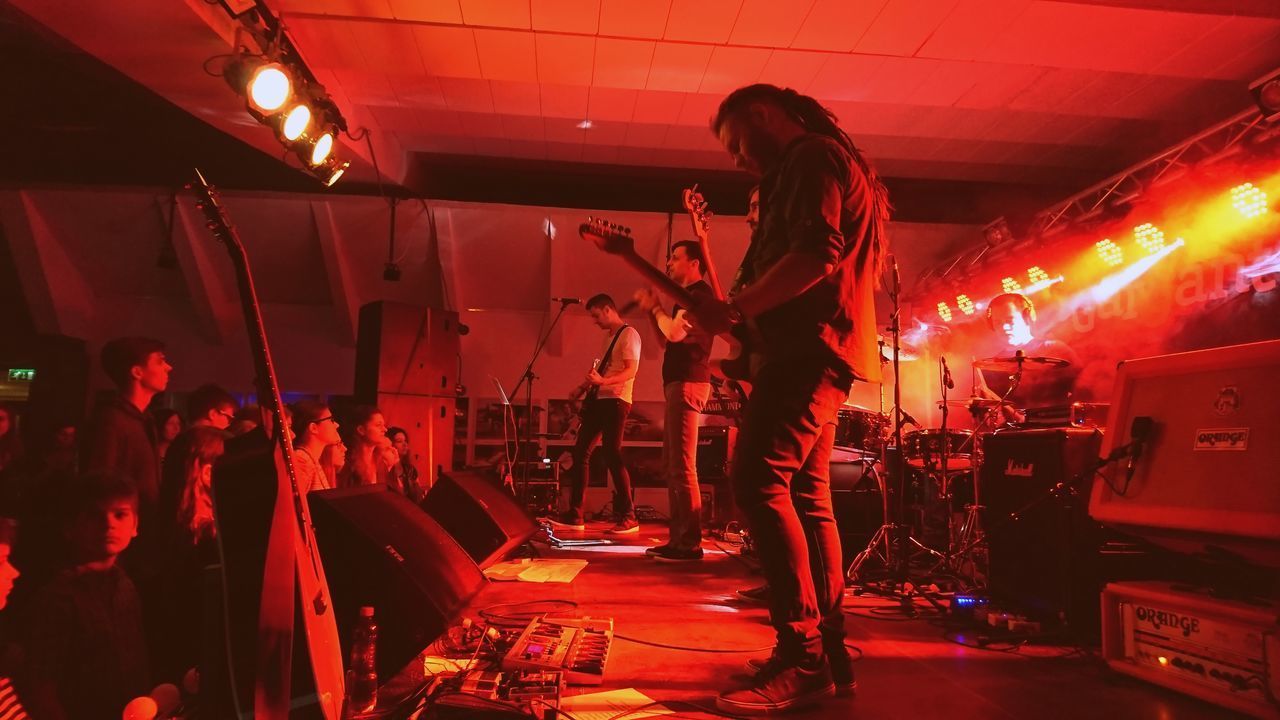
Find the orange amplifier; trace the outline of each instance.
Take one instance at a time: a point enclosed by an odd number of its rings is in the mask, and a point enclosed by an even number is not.
[[[1260,718],[1280,719],[1280,643],[1280,604],[1267,601],[1235,601],[1218,599],[1196,589],[1163,582],[1121,582],[1108,584],[1102,592],[1102,654],[1111,669]]]

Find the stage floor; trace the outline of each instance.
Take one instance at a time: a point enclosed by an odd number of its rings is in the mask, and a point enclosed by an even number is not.
[[[614,618],[616,635],[647,642],[744,652],[712,653],[664,649],[616,637],[601,688],[571,687],[568,694],[632,687],[659,701],[670,701],[675,716],[689,718],[716,717],[685,702],[713,709],[716,693],[744,682],[748,658],[766,656],[774,642],[765,607],[737,600],[735,590],[762,582],[732,546],[707,540],[702,562],[660,563],[644,556],[644,548],[666,540],[666,527],[647,523],[639,533],[608,545],[567,550],[535,545],[544,557],[587,559],[590,563],[570,584],[492,583],[477,596],[468,614],[503,603],[561,600],[577,603],[573,613]],[[895,604],[847,592],[849,643],[861,649],[864,657],[855,665],[859,687],[856,698],[832,698],[821,706],[789,715],[793,717],[905,719],[914,718],[1026,718],[1075,720],[1105,716],[1130,720],[1175,720],[1183,718],[1231,718],[1239,716],[1206,703],[1110,672],[1095,653],[1035,645],[1013,653],[967,648],[946,639],[937,617],[926,614],[914,619],[871,617],[875,608],[892,608]],[[582,534],[564,534],[565,538],[600,537],[605,524],[595,523]],[[492,612],[507,613],[528,608],[496,607]]]

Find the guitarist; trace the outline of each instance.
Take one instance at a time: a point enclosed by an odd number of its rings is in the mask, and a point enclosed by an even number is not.
[[[660,561],[694,561],[702,559],[701,536],[701,501],[696,462],[699,415],[705,407],[710,394],[710,355],[713,337],[690,323],[685,309],[677,305],[667,314],[652,289],[644,289],[635,294],[640,306],[650,312],[655,326],[666,343],[662,370],[665,400],[664,439],[665,474],[668,486],[670,507],[670,539],[668,544],[649,548],[645,553]],[[705,257],[698,242],[686,240],[673,244],[666,268],[668,276],[687,290],[700,302],[715,297],[712,288],[703,278]]]
[[[740,274],[745,287],[728,302],[707,301],[692,308],[696,322],[709,332],[721,333],[738,321],[753,320],[760,334],[762,360],[753,368],[752,389],[730,474],[737,502],[747,517],[769,588],[768,603],[778,642],[769,660],[753,661],[758,670],[747,688],[719,695],[717,707],[733,714],[768,714],[815,702],[839,689],[850,693],[856,686],[845,639],[841,604],[844,581],[839,538],[833,514],[828,468],[838,412],[855,379],[878,380],[874,296],[875,278],[886,253],[885,227],[890,209],[885,188],[830,112],[814,99],[767,83],[738,88],[721,103],[711,127],[739,167],[760,178],[759,221]]]
[[[621,447],[624,426],[631,407],[634,381],[640,360],[641,338],[636,329],[623,322],[611,297],[606,294],[598,294],[587,300],[586,307],[596,325],[606,332],[601,360],[587,373],[588,390],[583,400],[577,440],[572,453],[570,508],[550,523],[554,526],[571,530],[585,530],[583,509],[589,472],[588,463],[592,446],[599,437],[606,466],[614,482],[616,524],[606,532],[613,534],[634,534],[640,531],[632,500],[630,479],[622,458]]]

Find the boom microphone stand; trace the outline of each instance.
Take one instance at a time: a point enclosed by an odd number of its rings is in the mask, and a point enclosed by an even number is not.
[[[577,302],[575,298],[561,298],[559,310],[545,332],[536,344],[530,360],[511,393],[511,397],[517,397],[522,385],[526,391],[526,431],[523,440],[518,431],[518,422],[516,422],[516,448],[515,457],[518,463],[521,446],[531,443],[534,436],[533,395],[533,384],[537,376],[533,372],[533,368],[550,337],[552,332],[569,306]],[[519,496],[522,507],[528,504],[528,485],[530,478],[531,464],[526,461],[520,469],[520,483]]]

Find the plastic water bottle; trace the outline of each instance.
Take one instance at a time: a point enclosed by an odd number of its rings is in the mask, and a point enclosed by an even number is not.
[[[348,709],[354,713],[362,713],[370,711],[376,706],[378,681],[376,666],[377,627],[374,617],[374,610],[371,606],[361,607],[359,619],[353,632],[347,679]]]

